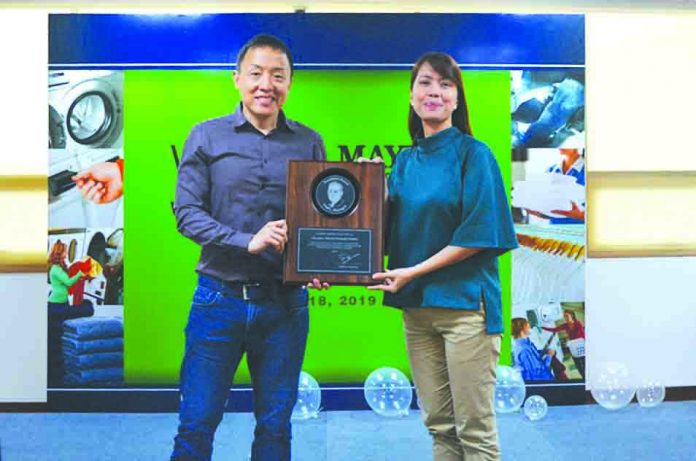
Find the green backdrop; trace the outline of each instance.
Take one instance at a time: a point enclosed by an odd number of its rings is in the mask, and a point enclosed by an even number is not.
[[[170,204],[174,198],[176,171],[171,148],[173,144],[180,156],[188,131],[198,122],[232,112],[239,100],[229,71],[199,71],[187,70],[147,71],[126,71],[124,86],[125,228],[125,282],[124,286],[125,380],[128,385],[176,384],[184,346],[184,330],[196,279],[194,268],[200,251],[195,244],[178,234]],[[288,117],[306,124],[321,133],[325,141],[329,160],[340,160],[339,145],[366,145],[365,152],[370,153],[374,146],[410,144],[406,123],[409,93],[409,71],[296,71],[285,110]],[[310,333],[303,369],[316,377],[319,382],[362,382],[372,370],[381,366],[393,366],[409,374],[399,310],[381,306],[381,295],[372,307],[366,300],[375,294],[362,288],[334,287],[327,291],[313,293],[315,305],[310,307]],[[488,144],[496,155],[509,191],[511,166],[510,143],[510,76],[508,71],[464,71],[463,75],[474,135]],[[509,253],[500,259],[505,325],[509,329],[511,264]],[[241,364],[234,383],[249,383],[246,365]],[[504,340],[500,362],[510,363],[510,340]],[[354,306],[340,306],[341,300],[352,301]],[[318,295],[324,296],[325,305],[320,306]]]

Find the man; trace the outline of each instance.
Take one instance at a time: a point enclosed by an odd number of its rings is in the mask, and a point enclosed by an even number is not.
[[[289,92],[293,70],[292,57],[286,45],[275,37],[263,34],[253,38],[239,51],[234,81],[242,102],[233,114],[201,123],[193,128],[185,144],[178,175],[175,210],[179,232],[201,245],[202,251],[196,270],[199,277],[186,330],[186,348],[181,370],[181,392],[180,423],[171,460],[210,460],[214,433],[221,420],[232,377],[245,351],[253,384],[256,425],[251,457],[253,461],[288,460],[290,456],[291,414],[295,402],[308,329],[307,292],[305,287],[281,285],[281,256],[287,240],[287,227],[284,219],[287,160],[325,160],[324,142],[316,132],[287,118],[281,109]],[[321,288],[322,284],[315,278],[309,286]]]
[[[582,186],[584,192],[585,182],[585,166],[583,157],[579,149],[573,148],[560,148],[559,151],[561,159],[559,163],[549,167],[547,173],[561,174],[575,178],[576,184]],[[554,217],[549,217],[549,224],[581,224],[585,222],[585,205],[584,201],[579,203],[570,200],[571,210],[553,210],[552,212],[563,217],[558,218]]]
[[[326,209],[330,211],[340,213],[349,207],[348,206],[344,199],[344,186],[338,181],[331,181],[327,187],[327,196],[328,200],[325,204]]]

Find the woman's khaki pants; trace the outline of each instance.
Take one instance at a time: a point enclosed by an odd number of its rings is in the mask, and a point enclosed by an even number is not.
[[[500,460],[493,401],[495,370],[500,351],[500,335],[486,335],[484,310],[474,311],[433,307],[404,309],[403,317],[410,364],[420,402],[424,422],[433,440],[433,457],[435,461],[479,461]]]

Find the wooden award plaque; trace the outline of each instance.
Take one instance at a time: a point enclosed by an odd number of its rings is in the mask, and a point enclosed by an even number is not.
[[[341,162],[289,161],[286,200],[286,219],[288,227],[288,239],[284,258],[283,281],[287,283],[306,283],[316,278],[334,285],[366,285],[375,283],[370,275],[383,270],[384,207],[385,185],[384,164]]]

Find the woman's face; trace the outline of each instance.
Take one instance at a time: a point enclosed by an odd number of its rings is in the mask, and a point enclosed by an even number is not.
[[[421,65],[416,77],[411,92],[411,104],[414,110],[423,122],[424,126],[430,126],[437,132],[452,125],[452,114],[457,106],[457,88],[455,82],[438,74],[427,61]]]
[[[563,315],[566,322],[571,323],[573,322],[573,319],[571,314],[565,311]]]

